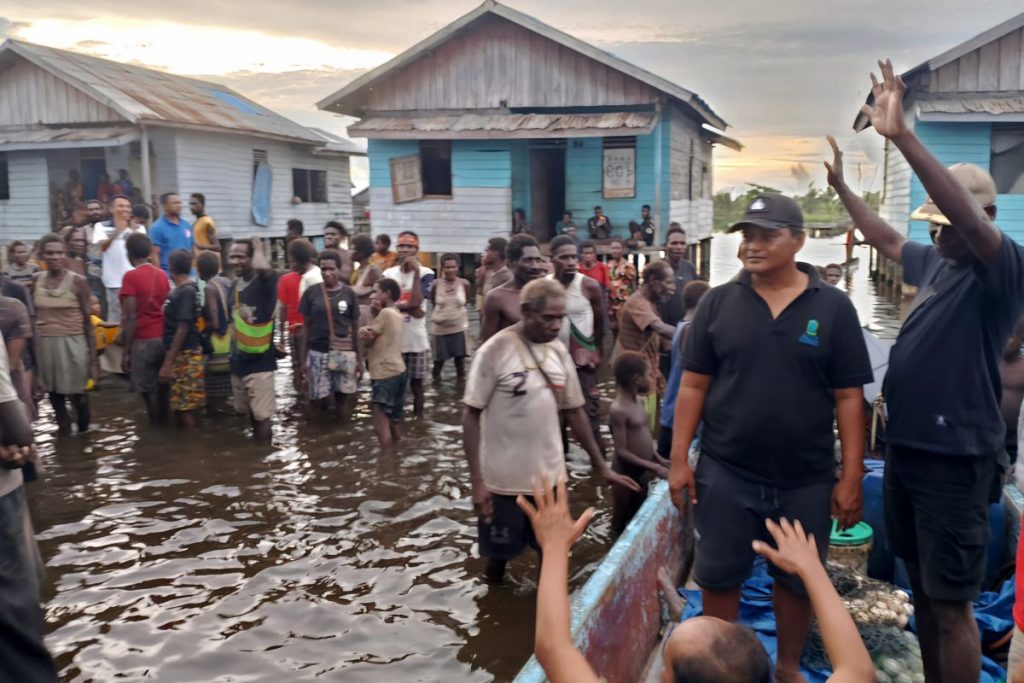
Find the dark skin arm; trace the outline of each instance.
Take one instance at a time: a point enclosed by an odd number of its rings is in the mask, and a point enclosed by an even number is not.
[[[675,331],[674,327],[660,320],[656,320],[651,323],[649,327],[652,330],[660,336],[671,341],[674,336]]]
[[[497,332],[500,321],[500,295],[495,296],[498,290],[497,288],[492,290],[485,296],[481,318],[481,323],[480,342],[483,343]]]
[[[594,338],[598,349],[601,349],[603,345],[605,316],[604,313],[604,293],[600,285],[596,280],[589,278],[583,279],[582,291],[590,303],[593,311],[594,325]]]
[[[594,437],[589,420],[583,408],[562,410],[563,418],[580,444],[590,457],[593,471],[601,476],[607,484],[621,486],[635,492],[640,492],[640,486],[631,478],[612,471],[609,467]]]
[[[670,460],[669,484],[673,503],[682,510],[683,502],[683,491],[688,490],[692,503],[697,504],[694,474],[688,459],[689,448],[698,427],[712,376],[689,371],[685,371],[682,377],[680,388],[675,407],[673,433]]]
[[[0,449],[0,466],[17,468],[35,461],[37,456],[32,428],[27,416],[27,410],[20,400],[13,400],[0,403],[0,431],[2,431],[2,445]]]
[[[610,419],[615,455],[624,462],[636,467],[648,469],[656,475],[665,478],[668,473],[665,467],[653,461],[647,460],[635,454],[628,449],[628,433],[627,416],[624,411],[613,409],[610,414]]]
[[[122,370],[127,374],[130,370],[131,350],[136,330],[137,316],[137,300],[135,296],[124,296],[121,301],[122,305],[122,319],[121,336],[124,352],[122,356]]]
[[[414,318],[421,318],[425,316],[424,312],[421,305],[423,301],[423,295],[421,283],[421,274],[419,260],[415,257],[409,257],[402,266],[405,272],[414,272],[414,281],[409,300],[405,302],[399,302],[396,306],[400,311]]]
[[[372,291],[374,286],[381,278],[382,272],[375,266],[371,266],[368,270],[362,285],[352,287],[358,297],[362,298],[369,295]]]
[[[218,295],[217,288],[213,285],[208,283],[205,288],[205,292],[204,299],[205,303],[204,308],[204,316],[208,323],[208,329],[214,330],[219,329],[220,324],[216,302]]]
[[[176,327],[174,335],[169,349],[168,349],[158,374],[160,380],[166,382],[171,382],[174,378],[173,361],[181,350],[185,339],[189,331],[190,323],[187,321],[179,321]]]
[[[832,515],[837,518],[841,529],[850,528],[860,521],[862,516],[863,500],[862,488],[864,444],[863,431],[864,427],[864,399],[862,387],[834,389],[835,407],[842,454],[842,477],[833,490],[832,499]]]
[[[467,405],[464,409],[462,421],[463,446],[470,472],[472,491],[472,500],[475,512],[485,523],[489,523],[493,516],[493,506],[491,493],[484,487],[479,453],[481,420],[482,410]]]

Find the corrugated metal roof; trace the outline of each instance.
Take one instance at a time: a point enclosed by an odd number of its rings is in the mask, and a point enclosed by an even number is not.
[[[596,114],[460,114],[427,117],[370,117],[350,126],[349,133],[356,136],[372,138],[391,137],[427,138],[432,136],[441,137],[537,137],[554,136],[561,137],[588,136],[599,130],[603,134],[643,134],[651,131],[656,123],[656,113],[613,112]]]
[[[0,58],[9,51],[17,54],[62,79],[120,113],[130,122],[222,128],[315,143],[323,142],[321,137],[302,126],[264,107],[221,85],[133,65],[120,63],[74,52],[9,39],[0,48]]]
[[[360,156],[365,156],[367,153],[366,147],[353,141],[317,127],[308,128],[327,142],[321,149],[322,151],[348,154]]]
[[[60,147],[81,147],[118,145],[138,139],[139,133],[135,128],[127,126],[66,128],[43,127],[10,128],[0,128],[0,149],[6,150],[36,148],[49,146]]]
[[[1024,96],[1016,97],[967,97],[932,99],[926,99],[918,102],[918,107],[922,113],[935,113],[962,114],[981,113],[994,115],[1024,113]]]

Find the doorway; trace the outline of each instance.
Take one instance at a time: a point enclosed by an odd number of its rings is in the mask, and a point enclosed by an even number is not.
[[[95,199],[99,197],[98,189],[101,181],[101,176],[106,173],[106,160],[101,149],[99,155],[91,158],[83,154],[80,160],[81,181],[84,187],[84,199]]]
[[[556,223],[561,220],[565,208],[566,172],[566,152],[564,140],[544,143],[530,148],[530,201],[531,213],[530,222],[534,235],[542,242],[547,242],[556,234],[555,227]]]

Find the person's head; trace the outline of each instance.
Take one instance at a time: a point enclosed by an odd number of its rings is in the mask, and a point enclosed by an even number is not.
[[[710,290],[710,286],[707,282],[700,280],[694,280],[687,283],[682,290],[682,296],[685,309],[688,312],[695,309],[705,294]]]
[[[95,294],[91,294],[89,299],[90,313],[98,318],[101,316],[102,310],[99,299],[97,298]]]
[[[623,240],[619,238],[612,238],[608,243],[610,256],[614,261],[619,259],[625,254],[625,244]]]
[[[505,256],[509,241],[502,237],[493,237],[488,240],[487,245],[482,255],[482,264],[486,266],[496,266],[505,263]]]
[[[550,241],[550,252],[556,278],[563,280],[571,280],[578,271],[579,256],[577,244],[574,239],[566,235],[559,235]]]
[[[562,234],[569,236],[575,240],[577,237],[577,232],[578,232],[577,228],[573,223],[568,225],[564,226],[564,233]]]
[[[47,266],[47,270],[54,273],[60,273],[66,268],[66,261],[67,247],[58,234],[50,233],[40,239],[38,245],[38,250]]]
[[[566,225],[573,221],[573,215],[571,211],[566,210],[563,214],[563,221]]]
[[[945,258],[958,263],[968,261],[971,257],[971,252],[959,232],[929,196],[925,203],[912,212],[911,220],[924,220],[929,222],[929,234],[939,253]],[[997,214],[996,204],[997,190],[995,183],[990,174],[978,165],[970,163],[958,163],[948,167],[951,174],[990,218],[994,220]]]
[[[128,176],[127,170],[125,169],[119,169],[118,172],[118,176],[120,180],[126,180]]]
[[[79,180],[80,176],[78,170],[73,169],[69,171],[68,177],[70,181],[75,182]]]
[[[197,217],[205,214],[206,197],[201,193],[192,193],[190,196],[189,205],[191,212]]]
[[[176,219],[180,217],[182,203],[179,195],[173,191],[160,195],[160,202],[164,216],[169,218]]]
[[[451,282],[455,281],[459,277],[460,263],[458,256],[453,253],[447,253],[441,256],[440,262],[443,278]]]
[[[519,234],[510,238],[506,252],[506,258],[508,266],[521,285],[545,275],[547,271],[544,265],[543,258],[537,241],[531,235]]]
[[[794,267],[796,255],[804,245],[803,213],[795,200],[777,193],[763,193],[753,199],[741,220],[729,228],[729,232],[742,231],[743,237],[739,251],[745,271],[752,274],[764,274]]]
[[[382,255],[386,255],[389,251],[391,246],[391,238],[386,234],[379,234],[375,239],[374,244],[376,252]]]
[[[171,276],[183,276],[187,277],[190,273],[192,268],[192,254],[188,251],[184,249],[175,249],[168,255],[168,265]]]
[[[301,220],[293,218],[287,221],[285,239],[288,242],[303,236],[304,232],[304,226]]]
[[[18,266],[23,266],[28,262],[30,254],[28,247],[22,241],[12,241],[8,248],[8,260]]]
[[[387,277],[377,281],[371,294],[371,302],[375,307],[384,308],[394,305],[401,296],[401,290],[399,284],[394,280]]]
[[[130,199],[124,195],[119,194],[113,196],[108,203],[108,209],[111,216],[114,221],[121,224],[129,224],[132,214],[132,205]]]
[[[603,210],[601,206],[600,205],[596,205],[593,209],[593,213],[595,217],[599,217],[603,215]]]
[[[623,351],[618,356],[613,369],[614,376],[618,387],[623,390],[639,394],[647,394],[651,388],[648,373],[648,364],[646,358],[639,353],[631,351]]]
[[[220,268],[220,264],[216,254],[212,252],[203,250],[196,259],[196,266],[199,277],[206,282],[216,276]]]
[[[85,229],[79,226],[71,229],[65,236],[66,255],[78,258],[84,256],[88,245],[88,241]]]
[[[151,216],[149,208],[145,204],[137,203],[132,206],[132,213],[131,220],[135,225],[144,227],[148,226]]]
[[[650,218],[651,208],[649,204],[644,204],[641,209],[641,216],[644,220]]]
[[[534,343],[546,343],[552,341],[558,337],[566,310],[566,299],[564,287],[553,279],[541,278],[529,282],[523,289],[520,296],[523,333],[528,340]]]
[[[524,209],[520,208],[515,208],[513,215],[514,220],[518,222],[525,222],[526,216]]]
[[[308,270],[317,254],[316,250],[312,243],[304,238],[298,238],[289,242],[287,248],[288,259],[292,269],[299,273],[304,273]]]
[[[342,239],[348,235],[347,231],[342,223],[338,221],[328,221],[324,227],[324,245],[325,249],[330,248],[339,248],[341,243]]]
[[[357,234],[351,238],[349,244],[352,256],[355,260],[361,263],[365,262],[374,253],[374,243],[372,239],[369,235],[361,234]],[[326,243],[326,232],[325,234],[325,245]]]
[[[146,234],[139,232],[134,232],[127,237],[125,244],[126,251],[130,261],[134,264],[148,260],[150,258],[152,250],[152,243],[150,239]]]
[[[772,679],[772,661],[751,628],[712,617],[701,616],[692,618],[677,624],[666,642],[662,655],[663,663],[661,683],[723,682],[748,683],[770,683]]]
[[[109,174],[105,173],[104,173],[100,175],[99,182],[102,184],[107,184],[110,182],[110,178]]]
[[[664,261],[653,261],[645,266],[642,275],[643,287],[648,298],[654,302],[664,302],[671,298],[675,292],[674,272],[671,266]]]
[[[255,251],[255,246],[252,240],[244,239],[246,240],[234,240],[229,248],[228,261],[236,276],[248,279],[252,272],[252,262]]]
[[[688,247],[686,234],[684,228],[675,224],[669,228],[666,235],[665,250],[668,257],[671,262],[676,263],[686,258]]]
[[[824,280],[834,286],[838,285],[843,276],[843,267],[834,263],[830,263],[824,267]]]
[[[397,251],[399,258],[404,259],[417,256],[419,252],[419,239],[417,233],[410,231],[403,231],[398,234],[397,243]]]
[[[319,254],[319,265],[325,286],[330,289],[336,288],[340,282],[343,259],[341,253],[335,249],[331,248],[322,250]]]
[[[91,199],[85,202],[86,217],[89,222],[95,222],[99,221],[103,218],[104,212],[102,203],[97,199]]]
[[[632,220],[628,222],[627,227],[630,237],[634,239],[643,239],[643,230],[640,224],[636,221]]]
[[[596,246],[594,242],[588,240],[583,243],[580,248],[581,259],[585,266],[589,268],[593,266],[597,259],[597,255]]]

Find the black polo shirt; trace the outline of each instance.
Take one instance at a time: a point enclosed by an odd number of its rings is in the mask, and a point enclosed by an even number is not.
[[[903,279],[920,289],[891,351],[884,389],[888,413],[886,441],[892,445],[956,456],[987,456],[1003,449],[1005,425],[1000,412],[1001,389],[1000,367],[1003,350],[1024,306],[1024,250],[1004,234],[996,261],[987,267],[976,261],[956,266],[943,258],[933,246],[907,242],[902,249]]]
[[[713,376],[702,412],[701,454],[719,460],[744,478],[782,488],[801,486],[834,479],[835,471],[833,422],[835,415],[834,389],[860,387],[874,378],[856,311],[845,293],[819,280],[815,267],[799,262],[797,267],[809,276],[808,287],[774,320],[765,301],[753,290],[749,273],[743,271],[730,282],[712,289],[701,301],[693,319],[683,356],[684,370]]]

